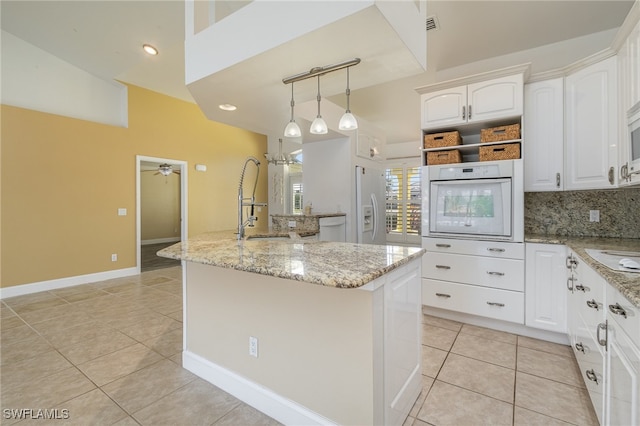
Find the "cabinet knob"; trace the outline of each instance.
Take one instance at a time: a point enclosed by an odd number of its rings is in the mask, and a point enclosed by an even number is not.
[[[560,173],[556,173],[556,187],[559,188],[560,188],[561,182],[561,175]]]
[[[486,250],[490,252],[500,253],[505,252],[505,249],[502,248],[498,248],[490,247]]]
[[[584,354],[586,353],[585,350],[584,346],[582,342],[579,342],[575,344],[575,346],[576,350],[582,352]]]
[[[627,318],[627,314],[625,309],[617,303],[614,305],[609,305],[609,310],[614,314],[619,315],[625,318]]]
[[[592,300],[586,302],[587,306],[594,309],[599,310],[599,305],[597,301],[594,300],[596,299],[592,299]]]
[[[597,375],[593,369],[591,369],[585,371],[586,376],[589,380],[594,382],[597,384],[598,384],[598,380]]]
[[[577,291],[581,291],[585,293],[588,291],[588,288],[582,285],[583,284],[579,284],[575,286],[575,290]]]

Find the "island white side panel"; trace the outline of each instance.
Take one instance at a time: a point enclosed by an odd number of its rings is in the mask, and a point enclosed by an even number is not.
[[[374,424],[374,419],[374,322],[373,301],[375,292],[333,288],[245,272],[186,262],[186,350],[267,390],[340,424]],[[249,336],[258,337],[258,358],[249,355]]]

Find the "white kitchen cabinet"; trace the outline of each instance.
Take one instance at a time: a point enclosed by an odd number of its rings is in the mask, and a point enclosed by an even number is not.
[[[448,239],[444,238],[423,238],[423,246],[427,251],[422,258],[422,303],[427,306],[523,324],[524,318],[524,244],[517,243]]]
[[[631,157],[629,136],[628,131],[628,112],[635,105],[640,103],[640,22],[638,22],[618,52],[619,104],[619,118],[618,123],[620,134],[619,157],[619,164],[620,166],[618,175],[620,186],[631,185],[640,183],[640,173],[629,174],[629,165]]]
[[[616,184],[617,169],[617,136],[618,132],[617,109],[617,62],[614,56],[586,67],[566,77],[565,82],[566,117],[565,126],[566,133],[565,156],[566,174],[565,189],[573,190],[611,188]]]
[[[569,339],[581,373],[600,424],[604,424],[605,416],[607,372],[606,367],[606,313],[605,309],[606,283],[603,278],[587,265],[581,258],[570,252],[567,263],[571,268],[571,273],[567,283],[569,294],[568,313],[570,317],[569,322]]]
[[[524,86],[524,103],[523,130],[525,143],[523,143],[524,159],[525,164],[524,173],[525,180],[524,189],[529,192],[548,191],[558,191],[563,189],[564,185],[564,78],[555,79],[531,83]]]
[[[477,83],[445,89],[427,93],[421,94],[421,123],[422,129],[442,128],[512,117],[521,117],[523,108],[523,77],[521,73],[513,76],[502,77]]]
[[[614,425],[635,425],[640,424],[640,309],[632,305],[613,286],[607,285],[607,299],[608,307],[607,312],[608,334],[608,371],[609,383],[607,395],[607,424]]]
[[[566,282],[568,275],[566,265],[566,247],[562,245],[525,243],[525,268],[526,272],[525,281],[525,325],[532,327],[563,333],[567,333],[566,317],[567,297]]]

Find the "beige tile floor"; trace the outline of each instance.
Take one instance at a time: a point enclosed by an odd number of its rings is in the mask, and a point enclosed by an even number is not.
[[[50,423],[84,425],[269,425],[278,423],[181,367],[182,311],[180,267],[149,271],[140,275],[6,299],[0,305],[0,396],[0,424],[48,424],[42,420],[18,420],[7,415],[6,409],[58,410],[58,415],[70,418]],[[598,424],[570,348],[424,315],[423,334],[423,389],[404,425],[477,425]]]
[[[404,426],[450,425],[598,425],[597,419],[573,354],[570,347],[424,315],[423,322],[423,389],[410,414]]]

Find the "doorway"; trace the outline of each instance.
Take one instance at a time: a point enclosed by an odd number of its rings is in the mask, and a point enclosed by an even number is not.
[[[159,257],[154,254],[162,248],[184,240],[187,236],[187,162],[180,160],[137,155],[136,160],[136,233],[137,255],[137,269],[138,273],[156,269],[180,265],[179,261]]]

